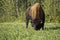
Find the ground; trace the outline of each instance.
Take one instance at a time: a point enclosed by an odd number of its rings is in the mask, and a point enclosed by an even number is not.
[[[30,24],[29,25],[28,29],[26,29],[26,27],[25,23],[0,23],[0,40],[60,40],[60,23],[45,23],[45,29],[43,30],[39,30],[37,31],[32,28]]]

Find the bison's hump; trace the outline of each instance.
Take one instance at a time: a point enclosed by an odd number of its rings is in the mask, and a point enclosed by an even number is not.
[[[39,13],[40,5],[39,3],[35,3],[32,7],[31,5],[30,12],[29,16],[30,14],[32,18],[32,19],[36,19],[36,16],[38,18],[39,17]]]

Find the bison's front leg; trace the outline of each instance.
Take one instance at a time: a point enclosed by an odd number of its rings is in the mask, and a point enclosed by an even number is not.
[[[26,28],[28,28],[28,24],[29,20],[27,16],[26,18]]]
[[[41,24],[42,30],[44,30],[44,22],[43,20]]]
[[[45,14],[44,16],[42,26],[42,30],[44,30],[44,26],[45,20]]]
[[[26,15],[26,28],[28,28],[29,19]]]
[[[44,21],[40,20],[40,26],[42,29],[43,31],[44,29]]]
[[[28,25],[29,21],[30,20],[26,19],[26,28],[28,28]]]
[[[44,30],[44,23],[42,23],[42,30]]]

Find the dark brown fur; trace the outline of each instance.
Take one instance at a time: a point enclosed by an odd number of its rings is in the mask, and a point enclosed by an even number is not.
[[[44,12],[40,4],[39,3],[35,3],[35,4],[27,9],[26,16],[26,28],[28,28],[28,24],[29,20],[31,20],[32,28],[33,26],[35,30],[39,30],[40,28],[44,29],[45,16]]]

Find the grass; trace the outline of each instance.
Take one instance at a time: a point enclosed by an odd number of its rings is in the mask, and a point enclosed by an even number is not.
[[[26,26],[25,23],[0,23],[0,40],[60,40],[60,24],[59,23],[55,24],[57,23],[46,23],[45,25],[45,29],[43,30],[39,30],[37,31],[32,28],[30,24],[29,23],[29,28],[27,30],[25,26]]]

